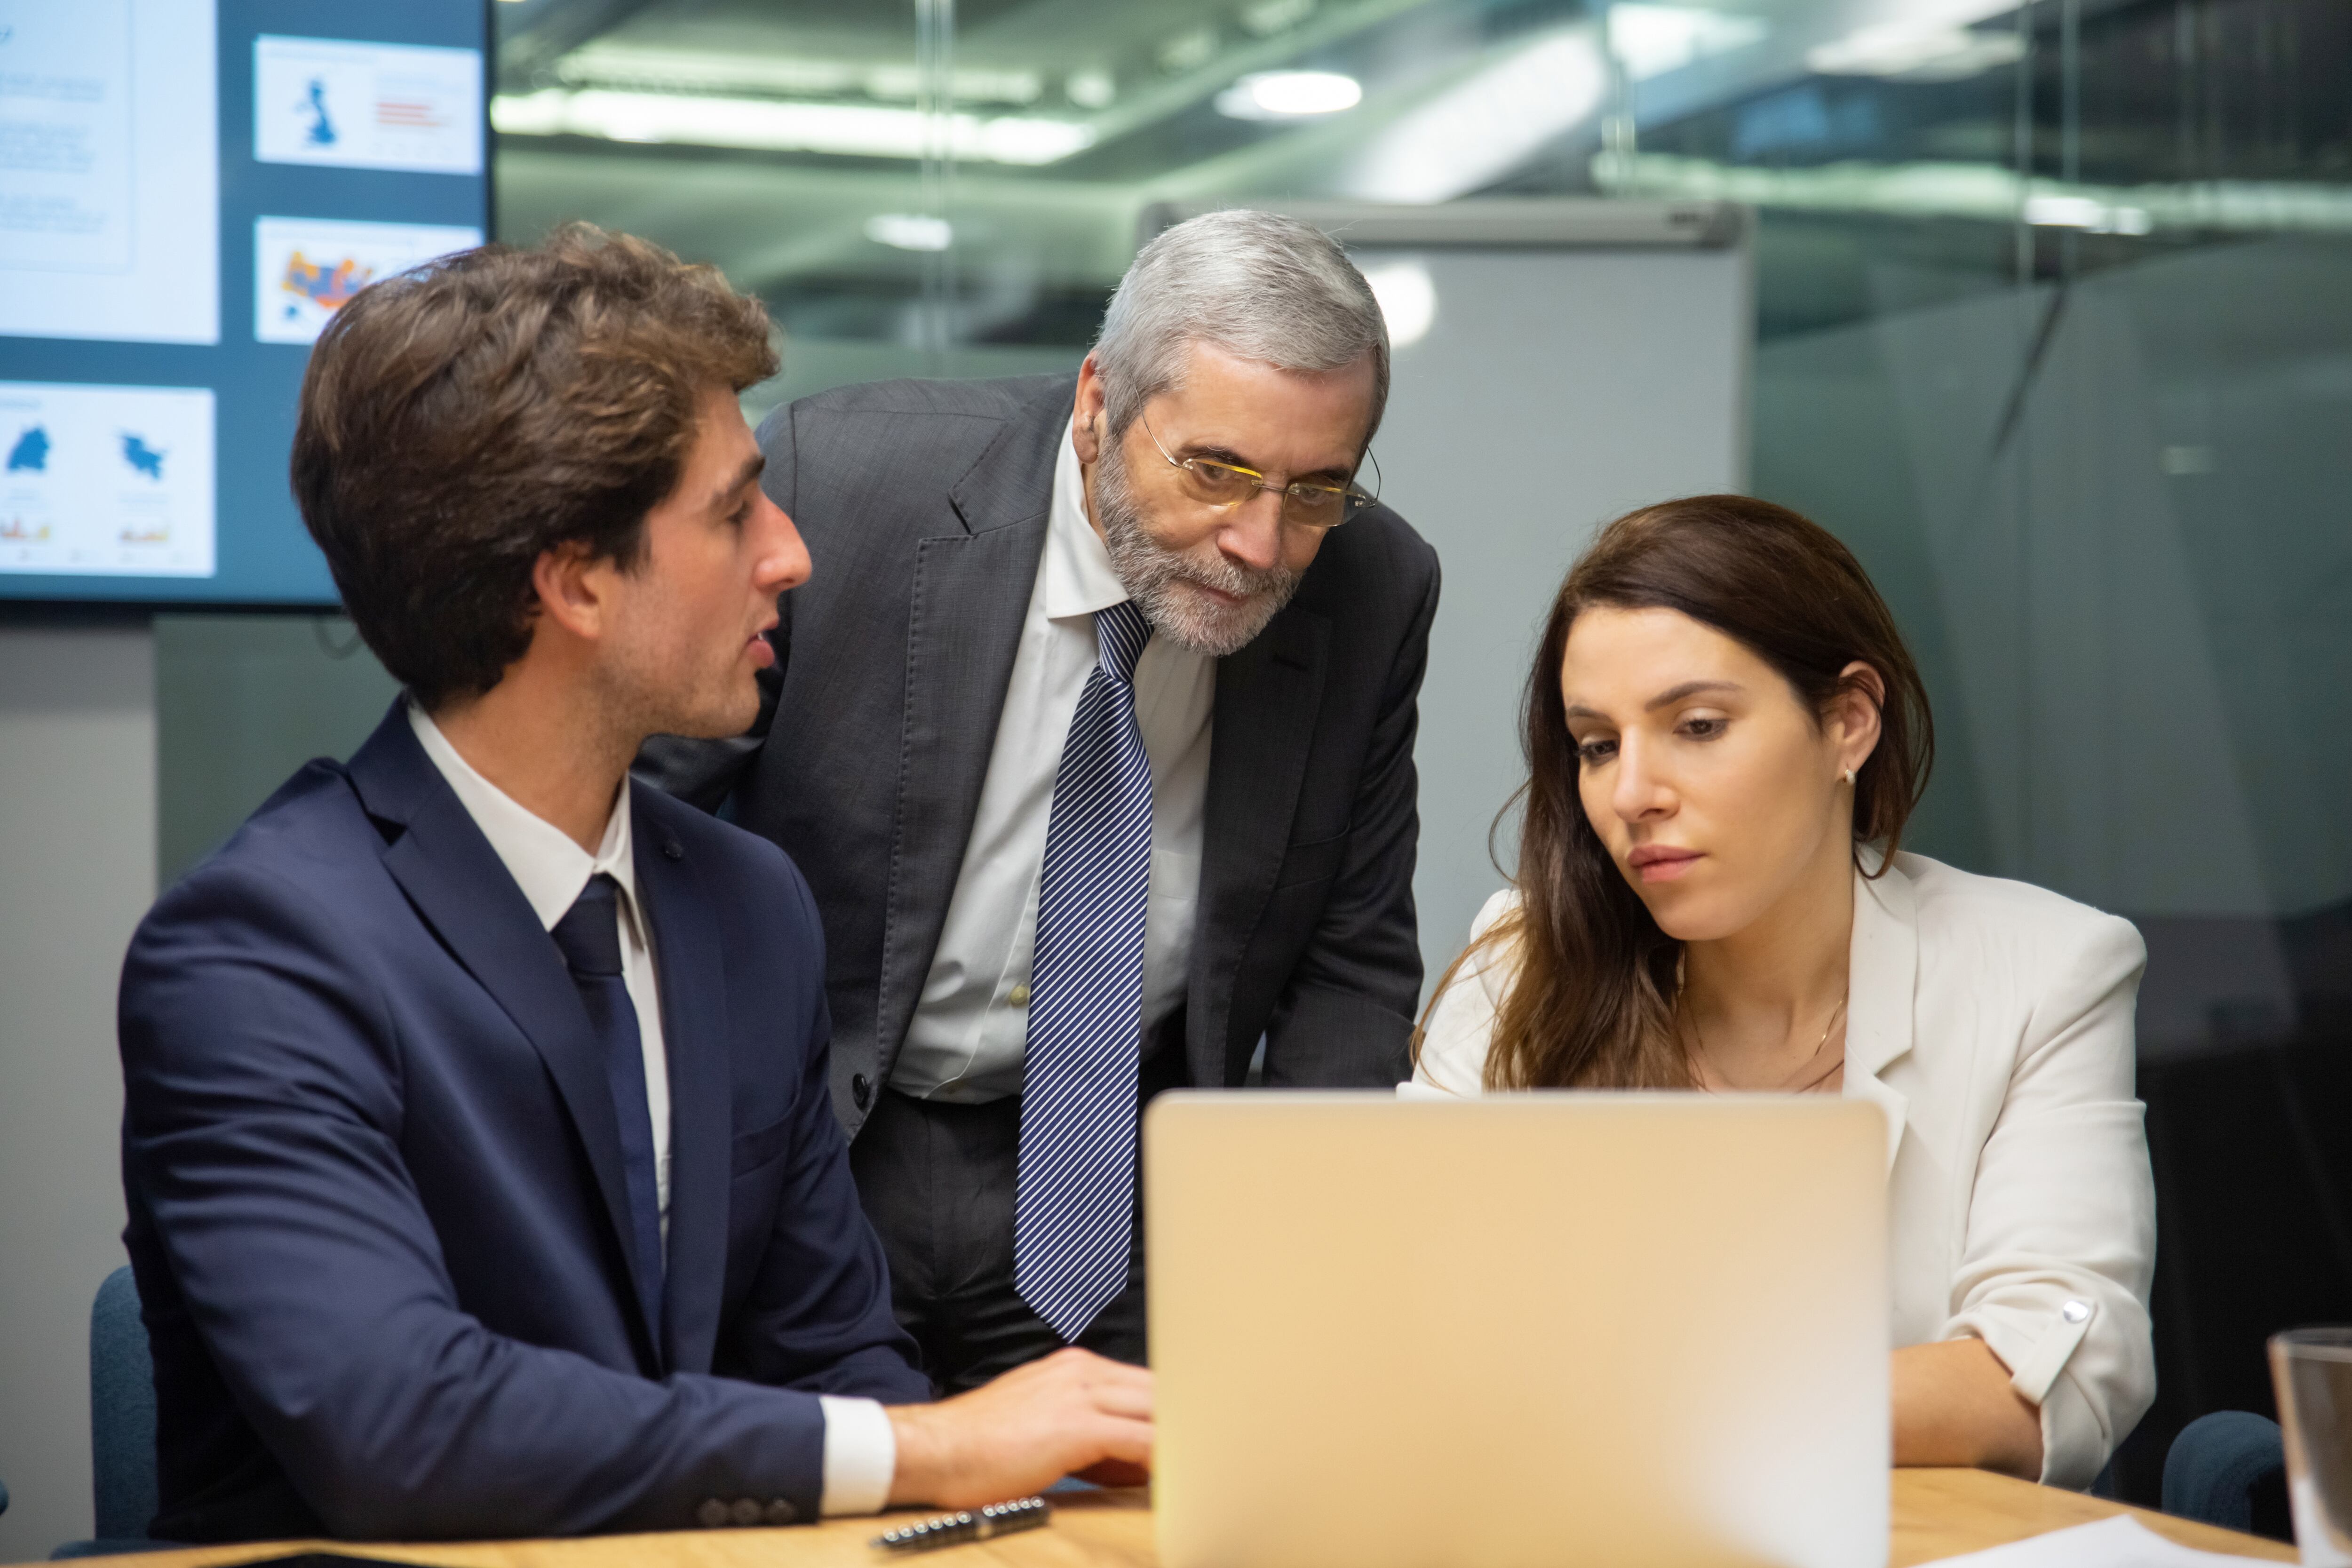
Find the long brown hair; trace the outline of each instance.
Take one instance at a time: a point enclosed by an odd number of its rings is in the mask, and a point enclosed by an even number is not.
[[[1789,509],[1738,495],[1706,495],[1640,509],[1610,523],[1571,569],[1552,606],[1526,689],[1521,732],[1529,764],[1517,879],[1521,902],[1447,970],[1438,993],[1479,952],[1507,980],[1485,1069],[1486,1087],[1688,1087],[1692,1073],[1673,1023],[1682,944],[1659,928],[1586,817],[1579,792],[1579,755],[1566,721],[1559,674],[1575,617],[1588,607],[1673,608],[1734,638],[1773,667],[1815,716],[1845,689],[1871,689],[1841,673],[1857,660],[1879,674],[1881,738],[1855,781],[1854,839],[1892,856],[1926,783],[1933,757],[1932,721],[1924,687],[1890,611],[1851,552],[1825,530]]]

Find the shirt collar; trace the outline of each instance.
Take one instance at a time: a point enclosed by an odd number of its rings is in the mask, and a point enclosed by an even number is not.
[[[625,776],[597,852],[592,857],[562,831],[521,805],[483,776],[459,753],[430,717],[412,701],[406,709],[415,737],[522,891],[543,928],[552,931],[596,874],[610,874],[618,883],[633,921],[635,899],[630,826],[630,784]]]
[[[1055,468],[1045,552],[1045,614],[1050,620],[1086,616],[1118,604],[1130,596],[1115,571],[1103,539],[1089,522],[1086,508],[1084,479],[1070,429],[1066,422]]]

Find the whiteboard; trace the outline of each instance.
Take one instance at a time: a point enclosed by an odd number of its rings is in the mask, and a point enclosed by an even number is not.
[[[1506,880],[1487,855],[1488,828],[1526,774],[1517,726],[1535,644],[1567,568],[1601,524],[1630,509],[1675,496],[1742,489],[1748,446],[1748,364],[1754,327],[1748,256],[1743,247],[1714,249],[1356,250],[1368,277],[1404,265],[1427,273],[1434,310],[1426,336],[1395,351],[1389,411],[1374,445],[1388,499],[1438,551],[1444,580],[1419,710],[1420,852],[1415,885],[1426,985],[1433,984],[1463,945],[1476,910]],[[1513,865],[1514,834],[1495,837],[1503,865]]]

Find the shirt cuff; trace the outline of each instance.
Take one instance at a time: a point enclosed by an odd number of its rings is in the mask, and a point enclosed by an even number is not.
[[[820,1510],[824,1517],[877,1513],[887,1503],[896,1467],[895,1433],[886,1411],[877,1400],[819,1394],[824,1424]]]

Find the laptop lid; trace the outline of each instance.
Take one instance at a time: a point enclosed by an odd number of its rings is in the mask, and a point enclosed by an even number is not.
[[[1155,1100],[1145,1121],[1150,1355],[1157,1376],[1154,1502],[1163,1568],[1499,1568],[1564,1562],[1877,1568],[1888,1554],[1890,1436],[1884,1120],[1870,1103],[1810,1097],[1549,1092],[1421,1104],[1381,1094],[1178,1091]]]

